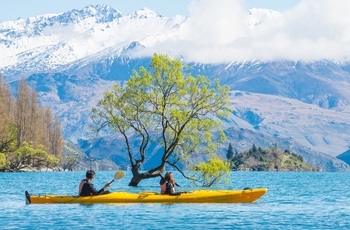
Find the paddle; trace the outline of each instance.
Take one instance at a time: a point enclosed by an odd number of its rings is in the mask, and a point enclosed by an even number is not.
[[[114,178],[109,184],[113,183],[114,181],[119,179],[123,178],[125,174],[124,173],[122,170],[119,170],[114,174]]]

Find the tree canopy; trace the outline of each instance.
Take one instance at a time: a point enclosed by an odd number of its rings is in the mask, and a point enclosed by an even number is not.
[[[92,117],[95,123],[94,129],[98,131],[105,128],[109,128],[121,134],[125,140],[126,150],[130,163],[133,177],[128,185],[135,186],[143,179],[160,176],[165,169],[165,165],[169,165],[186,175],[181,169],[193,167],[199,159],[209,159],[215,152],[218,142],[226,140],[224,132],[220,129],[220,120],[215,118],[228,115],[228,98],[229,86],[221,86],[218,80],[210,81],[206,76],[191,76],[186,66],[176,59],[172,59],[165,55],[154,54],[149,68],[142,67],[137,71],[133,71],[132,75],[124,86],[118,84],[114,85],[112,91],[107,91],[94,109]],[[141,173],[140,168],[150,151],[150,141],[155,141],[162,147],[161,162],[158,166]],[[213,135],[214,131],[221,135]]]

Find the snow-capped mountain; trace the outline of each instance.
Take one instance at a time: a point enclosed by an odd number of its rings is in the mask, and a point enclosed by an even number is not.
[[[81,10],[74,10],[60,14],[46,15],[0,23],[0,70],[5,80],[13,85],[24,76],[37,90],[41,104],[49,105],[62,121],[65,138],[81,147],[88,155],[100,158],[103,156],[118,162],[124,162],[121,154],[123,147],[116,136],[107,136],[102,139],[90,139],[89,126],[91,110],[106,90],[111,88],[114,83],[127,80],[133,69],[137,69],[141,66],[148,66],[155,44],[162,46],[165,42],[181,36],[191,22],[190,18],[179,16],[170,18],[164,17],[149,9],[145,8],[124,16],[118,10],[105,5],[87,6]],[[213,78],[219,78],[222,84],[230,85],[232,90],[230,97],[233,112],[229,118],[222,122],[229,140],[239,152],[254,145],[266,147],[276,143],[281,147],[302,154],[307,161],[330,171],[349,170],[349,166],[334,157],[350,149],[350,63],[324,60],[312,62],[292,61],[244,61],[221,64],[211,64],[195,62],[188,62],[192,67],[192,75],[200,74]],[[248,26],[258,33],[262,28],[271,25],[270,20],[283,22],[281,16],[278,12],[261,9],[253,9],[248,12]],[[170,46],[166,48],[171,55],[187,59],[180,52]],[[224,157],[227,146],[222,146],[219,153]],[[153,165],[150,159],[148,165]]]
[[[98,5],[96,6],[89,6],[81,10],[74,10],[62,14],[52,15],[47,15],[26,19],[21,19],[0,23],[0,69],[5,76],[11,76],[11,80],[23,74],[27,75],[31,73],[61,71],[71,66],[77,64],[75,62],[88,58],[89,59],[96,55],[103,55],[107,57],[117,56],[124,52],[139,48],[136,41],[142,41],[142,45],[147,45],[166,36],[180,24],[184,22],[187,18],[179,16],[172,18],[162,17],[155,12],[145,8],[123,17],[119,11],[111,7],[104,5]],[[125,50],[126,46],[130,48]]]

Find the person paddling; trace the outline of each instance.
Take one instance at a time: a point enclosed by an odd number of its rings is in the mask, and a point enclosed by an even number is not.
[[[91,170],[90,170],[86,172],[86,179],[84,179],[80,182],[79,189],[79,195],[82,196],[86,196],[99,195],[109,193],[109,191],[105,191],[106,188],[110,186],[111,183],[107,183],[103,188],[98,191],[97,190],[93,184],[91,183],[94,178],[95,174],[95,171]]]

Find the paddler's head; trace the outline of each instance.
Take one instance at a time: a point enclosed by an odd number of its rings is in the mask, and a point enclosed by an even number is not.
[[[91,170],[88,170],[86,173],[86,179],[91,181],[92,180],[94,179],[95,171]]]

